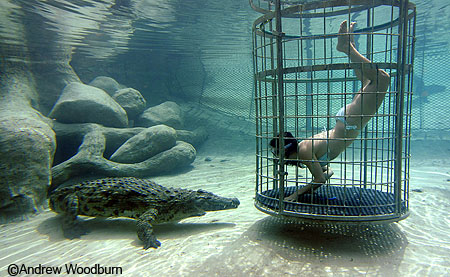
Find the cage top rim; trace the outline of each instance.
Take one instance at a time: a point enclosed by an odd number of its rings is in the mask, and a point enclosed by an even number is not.
[[[266,30],[264,27],[265,25],[276,17],[276,12],[270,11],[255,20],[252,26],[252,32],[257,35],[262,37],[269,38],[275,38],[280,36],[284,39],[312,39],[323,38],[325,34],[311,35],[301,35],[295,34],[295,35],[283,33],[278,33],[273,30]],[[372,33],[389,28],[392,28],[400,24],[400,17],[395,18],[380,24],[373,26],[366,27],[362,28],[357,28],[352,32],[356,34]],[[307,14],[299,14],[297,17],[300,19],[304,18],[323,17],[338,15],[341,15],[334,12],[330,12],[334,14],[323,13]],[[406,15],[407,20],[413,19],[416,13],[414,8],[413,11]],[[327,34],[327,37],[336,37],[340,34],[335,33],[333,34]],[[381,6],[379,5],[373,5],[371,6],[366,6],[361,10],[372,8],[370,7]],[[287,10],[283,10],[282,15],[282,17],[290,17],[283,13]],[[388,2],[393,0],[373,0],[378,1]],[[344,13],[341,14],[347,14],[349,10],[342,10]],[[348,0],[351,1],[367,1],[365,0]],[[396,6],[392,5],[383,3],[382,5]]]
[[[288,2],[280,0],[282,5],[288,5],[288,7],[281,10],[282,17],[290,17],[297,18],[295,17],[308,18],[339,15],[356,12],[383,5],[394,6],[399,7],[401,3],[400,0],[329,0],[325,1],[321,0],[307,3],[302,3],[302,1],[290,1]],[[275,13],[275,11],[262,8],[259,6],[255,5],[253,0],[249,0],[250,6],[256,11],[266,15]],[[322,8],[336,8],[338,7],[348,7],[348,8],[340,10],[328,12],[313,13],[307,12],[309,11]],[[414,10],[416,6],[413,2],[408,2],[407,8],[410,10]]]

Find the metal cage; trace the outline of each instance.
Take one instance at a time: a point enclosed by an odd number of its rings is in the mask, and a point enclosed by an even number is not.
[[[415,5],[407,0],[396,0],[258,1],[249,1],[254,10],[264,14],[253,23],[254,90],[256,113],[256,188],[255,207],[263,212],[276,216],[327,221],[362,222],[393,222],[406,218],[409,213],[408,194],[409,182],[411,104],[416,11]],[[334,175],[316,191],[303,195],[295,202],[285,201],[284,198],[312,181],[312,174],[306,169],[288,165],[283,150],[275,157],[268,142],[279,136],[279,150],[284,149],[284,132],[289,131],[299,140],[309,139],[322,130],[330,130],[336,123],[336,111],[350,102],[362,85],[352,70],[359,64],[352,64],[347,56],[336,50],[339,25],[344,20],[357,22],[353,35],[356,46],[361,54],[371,60],[373,65],[386,71],[391,77],[391,84],[379,109],[353,142],[336,159],[326,161],[334,171]]]

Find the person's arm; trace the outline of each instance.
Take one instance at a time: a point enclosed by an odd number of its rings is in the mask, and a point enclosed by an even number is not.
[[[330,167],[326,166],[322,168],[316,158],[315,158],[313,162],[303,162],[308,168],[314,177],[312,182],[301,188],[291,195],[285,198],[286,201],[297,201],[299,195],[306,193],[311,192],[315,190],[325,183],[333,174],[333,172]]]
[[[327,178],[324,174],[324,170],[320,164],[313,150],[313,139],[308,140],[304,140],[299,144],[297,158],[303,160],[302,164],[305,164],[313,176],[313,183],[325,183]]]
[[[312,184],[313,183],[325,183],[327,179],[324,173],[324,171],[319,162],[314,154],[313,154],[312,158],[310,162],[304,162],[304,163],[307,167],[313,176]]]
[[[326,182],[327,178],[329,178],[328,173],[329,171],[322,168],[317,158],[314,153],[312,153],[311,145],[312,141],[304,141],[304,143],[299,146],[298,158],[306,161],[302,162],[305,164],[313,176],[313,181],[301,188],[297,191],[291,195],[285,198],[285,200],[290,201],[297,201],[298,196],[308,192],[312,192]]]

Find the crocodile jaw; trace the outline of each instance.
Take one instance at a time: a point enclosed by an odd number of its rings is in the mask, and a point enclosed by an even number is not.
[[[238,207],[240,203],[238,199],[236,198],[227,198],[221,197],[215,196],[217,197],[213,197],[199,198],[195,200],[195,205],[199,210],[208,211],[217,211],[230,209],[234,209]]]

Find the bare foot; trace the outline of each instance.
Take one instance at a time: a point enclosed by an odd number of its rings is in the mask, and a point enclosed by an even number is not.
[[[353,32],[354,26],[357,22],[351,22],[350,25],[349,31],[347,31],[347,20],[344,20],[341,24],[340,26],[338,38],[338,42],[336,48],[339,51],[344,53],[349,54],[351,48],[354,48],[354,40],[353,35],[349,34]]]

